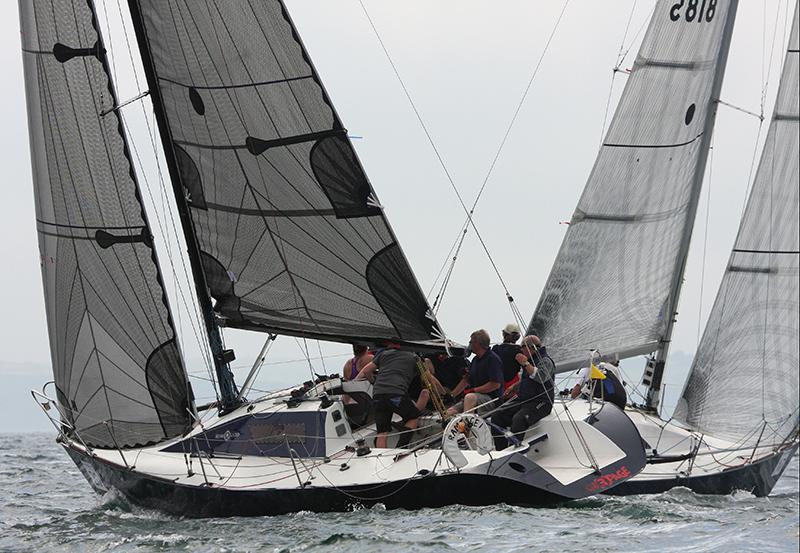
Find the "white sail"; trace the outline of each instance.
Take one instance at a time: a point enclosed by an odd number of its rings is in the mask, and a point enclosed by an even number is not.
[[[742,441],[782,441],[797,427],[799,398],[797,370],[800,365],[800,130],[800,54],[798,12],[796,8],[775,107],[759,165],[733,250],[675,416],[697,431]]]
[[[627,357],[652,352],[663,347],[668,339],[709,146],[736,7],[736,1],[680,2],[664,0],[658,2],[615,114],[528,329],[543,338],[562,373],[586,362],[590,350]]]

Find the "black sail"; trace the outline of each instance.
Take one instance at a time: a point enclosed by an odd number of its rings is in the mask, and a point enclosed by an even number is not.
[[[394,339],[407,343],[439,339],[438,329],[413,274],[383,214],[382,209],[340,121],[301,42],[283,3],[276,0],[129,0],[132,15],[161,126],[162,136],[171,170],[187,200],[205,279],[221,323],[230,327],[342,341]]]
[[[53,369],[62,415],[87,445],[103,448],[145,445],[179,435],[189,427],[191,397],[146,219],[120,119],[113,109],[116,101],[92,3],[85,0],[20,0],[21,28],[38,233]]]

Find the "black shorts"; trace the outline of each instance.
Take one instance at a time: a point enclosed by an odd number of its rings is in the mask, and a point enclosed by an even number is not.
[[[408,396],[401,395],[379,394],[373,397],[375,416],[375,420],[377,432],[382,433],[390,432],[392,429],[391,420],[394,412],[401,416],[404,423],[419,417],[420,413],[415,404]]]

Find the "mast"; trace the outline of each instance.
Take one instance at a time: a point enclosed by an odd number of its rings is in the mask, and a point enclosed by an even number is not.
[[[738,0],[731,0],[721,40],[719,57],[714,76],[709,108],[706,112],[699,154],[695,168],[691,196],[681,240],[671,292],[666,305],[667,324],[657,350],[648,361],[645,371],[643,382],[647,387],[645,406],[657,412],[661,398],[661,387],[665,365],[677,316],[677,308],[683,283],[690,244],[711,142],[719,98],[724,77],[738,4]]]
[[[220,330],[215,316],[194,227],[184,190],[182,189],[180,173],[172,146],[171,131],[165,115],[163,99],[155,71],[138,0],[128,0],[132,20],[148,85],[159,132],[186,243],[197,297],[205,324],[220,393],[221,411],[226,412],[240,404],[240,402],[229,363],[235,359],[233,350],[224,349]]]

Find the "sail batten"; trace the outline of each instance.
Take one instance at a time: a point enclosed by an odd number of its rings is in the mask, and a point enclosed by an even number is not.
[[[141,48],[149,69],[148,77],[165,129],[161,129],[167,154],[173,161],[172,176],[185,195],[191,223],[186,227],[198,246],[202,272],[221,324],[228,327],[346,342],[392,340],[407,343],[434,341],[442,336],[393,233],[342,124],[282,1],[205,0],[190,4],[173,0],[129,0]]]
[[[113,109],[117,101],[91,0],[19,0],[38,236],[53,368],[57,395],[65,421],[88,446],[103,448],[139,446],[159,442],[183,434],[191,425],[192,399],[159,268],[120,116]]]
[[[766,443],[780,442],[796,430],[800,394],[796,370],[800,362],[800,192],[800,57],[798,53],[800,7],[796,6],[774,111],[737,237],[716,298],[674,416],[696,431],[749,443],[759,439],[759,429],[764,426],[761,438]]]
[[[694,219],[736,7],[735,0],[713,2],[713,8],[699,16],[696,8],[665,0],[657,2],[648,28],[603,143],[528,329],[543,338],[562,372],[586,364],[589,351],[596,350],[605,356],[629,357],[667,348],[683,266]]]

